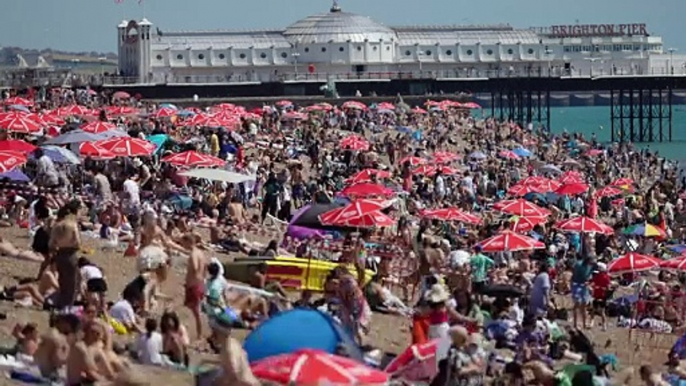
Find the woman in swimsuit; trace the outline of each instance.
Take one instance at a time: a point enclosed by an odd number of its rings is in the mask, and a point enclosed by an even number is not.
[[[171,240],[167,236],[157,224],[157,217],[154,211],[148,209],[143,216],[142,223],[140,248],[138,262],[138,268],[141,275],[148,276],[149,279],[144,298],[144,311],[148,311],[151,307],[153,298],[162,296],[158,291],[158,287],[163,284],[167,277],[170,260],[168,255],[164,250],[175,250],[184,253],[189,253],[186,249]],[[149,274],[154,272],[154,276]]]

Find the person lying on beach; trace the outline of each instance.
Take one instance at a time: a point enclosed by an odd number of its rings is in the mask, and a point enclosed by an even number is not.
[[[39,307],[47,307],[52,306],[59,289],[58,275],[56,265],[51,263],[36,282],[31,280],[26,281],[22,280],[19,284],[3,288],[1,292],[3,299],[16,301]]]
[[[16,351],[15,355],[20,354],[27,357],[33,357],[38,348],[40,340],[40,336],[37,327],[36,323],[25,323],[27,324],[17,323],[13,329],[12,334],[17,340],[13,351]]]

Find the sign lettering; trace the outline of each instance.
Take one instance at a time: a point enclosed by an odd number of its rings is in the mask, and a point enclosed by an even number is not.
[[[538,29],[538,31],[544,34],[556,37],[573,37],[596,36],[600,37],[605,36],[629,36],[633,35],[644,36],[649,36],[647,29],[646,24],[640,23],[633,24],[600,24],[568,25],[557,25],[545,28]]]

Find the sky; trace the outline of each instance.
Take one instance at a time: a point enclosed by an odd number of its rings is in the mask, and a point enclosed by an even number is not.
[[[308,15],[327,11],[333,3],[329,0],[145,0],[141,6],[137,0],[124,0],[120,5],[113,0],[2,0],[6,3],[0,15],[0,46],[19,46],[25,48],[50,48],[69,51],[116,52],[116,26],[123,20],[147,18],[160,30],[203,30],[283,28]],[[339,0],[344,11],[368,15],[376,21],[389,26],[404,25],[485,24],[507,23],[520,28],[580,23],[585,24],[609,24],[646,23],[649,33],[663,36],[665,49],[674,47],[682,54],[686,54],[686,23],[683,18],[686,10],[686,0],[480,0]]]

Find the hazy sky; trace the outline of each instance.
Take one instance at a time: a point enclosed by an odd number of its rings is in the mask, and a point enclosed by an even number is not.
[[[143,0],[146,5],[139,5],[137,0],[123,0],[123,4],[116,4],[114,0],[3,0],[3,10],[0,14],[0,46],[21,46],[27,48],[53,48],[74,51],[116,51],[116,25],[123,19],[142,18],[144,14],[156,26],[163,30],[203,30],[261,28],[282,28],[307,15],[329,11],[331,0]],[[573,24],[577,20],[583,24],[606,23],[647,23],[649,32],[664,36],[665,47],[677,47],[680,53],[686,53],[686,0],[482,0],[340,0],[341,7],[346,11],[370,16],[377,21],[390,26],[412,24],[481,24],[508,23],[516,27],[545,26],[556,24]]]

